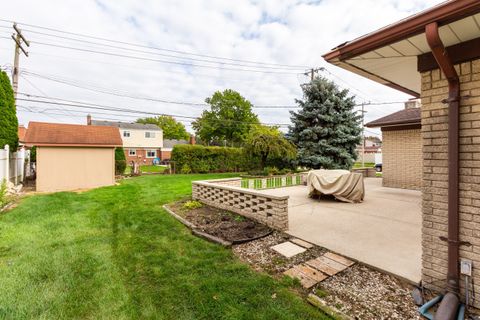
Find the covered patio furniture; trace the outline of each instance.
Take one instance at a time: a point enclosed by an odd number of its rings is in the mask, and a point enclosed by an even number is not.
[[[351,203],[358,203],[363,201],[365,193],[363,178],[362,173],[355,173],[345,170],[326,170],[323,169],[319,170],[313,170],[308,173],[307,180],[307,184],[310,197],[317,195],[333,195],[338,200]]]

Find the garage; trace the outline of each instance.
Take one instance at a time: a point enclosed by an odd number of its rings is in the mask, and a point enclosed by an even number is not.
[[[111,127],[35,122],[30,122],[25,139],[26,145],[30,147],[36,147],[37,158],[36,169],[36,190],[42,192],[66,191],[93,188],[115,184],[115,148],[123,145],[121,139],[118,128]]]

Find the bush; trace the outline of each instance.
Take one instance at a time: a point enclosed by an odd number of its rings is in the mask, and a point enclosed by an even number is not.
[[[11,152],[15,152],[18,147],[18,122],[13,91],[8,75],[4,71],[0,71],[0,148],[4,148],[5,145],[9,145]]]
[[[183,208],[187,210],[198,209],[196,208],[200,208],[204,205],[201,202],[194,200],[190,201],[188,201],[184,203]]]
[[[242,148],[221,147],[213,146],[189,145],[177,145],[173,148],[171,160],[175,163],[175,168],[179,168],[181,173],[188,173],[183,170],[185,168],[189,168],[191,173],[225,172],[231,172],[244,171],[255,166],[258,161],[254,158],[247,159],[247,157]]]
[[[273,167],[265,167],[264,170],[264,175],[268,176],[277,175],[281,172],[277,169],[279,168]]]
[[[186,174],[190,174],[192,171],[189,165],[188,164],[184,164],[181,169],[181,172],[179,173]]]
[[[5,179],[1,182],[0,187],[0,209],[4,207],[10,200],[10,198],[7,193],[7,184]]]
[[[126,169],[126,159],[123,147],[117,147],[115,150],[115,174],[117,175],[123,175]]]

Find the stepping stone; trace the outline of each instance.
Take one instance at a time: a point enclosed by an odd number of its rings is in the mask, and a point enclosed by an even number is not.
[[[322,272],[323,273],[329,275],[327,276],[332,276],[338,273],[339,272],[338,270],[333,268],[326,264],[316,258],[317,259],[313,259],[306,262],[307,265],[313,268]]]
[[[306,251],[307,250],[297,245],[287,241],[283,243],[270,247],[274,250],[280,254],[288,258],[290,258],[298,254],[302,253]]]
[[[313,247],[313,245],[312,244],[305,241],[297,238],[294,238],[290,240],[292,242],[307,249],[309,249]]]
[[[321,256],[316,259],[317,260],[326,265],[336,270],[337,272],[337,273],[346,269],[348,267],[336,261],[332,260],[327,257],[323,256]]]
[[[330,252],[327,253],[323,255],[328,258],[344,265],[348,267],[352,266],[355,262],[352,261],[344,257],[334,253]]]
[[[303,273],[299,267],[300,266],[296,266],[284,272],[284,274],[290,276],[290,277],[299,279],[301,284],[304,288],[310,288],[319,282],[309,277],[305,274]]]
[[[310,278],[315,280],[318,282],[320,282],[328,278],[328,275],[325,274],[317,270],[306,265],[302,264],[297,266],[301,272]]]

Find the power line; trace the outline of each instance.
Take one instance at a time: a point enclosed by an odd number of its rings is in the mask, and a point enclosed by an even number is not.
[[[114,43],[144,48],[155,50],[187,55],[196,56],[221,60],[242,62],[254,64],[266,65],[275,66],[279,66],[304,69],[311,68],[308,66],[296,65],[292,65],[273,63],[269,63],[257,61],[237,59],[208,55],[189,52],[158,47],[153,46],[149,46],[128,42],[115,40],[94,36],[71,32],[53,28],[19,22],[19,24],[30,27],[45,30],[66,34],[87,38]],[[4,19],[0,19],[0,21],[6,22],[13,23],[13,21]]]
[[[235,66],[252,67],[256,68],[280,70],[296,70],[300,71],[299,67],[289,66],[270,66],[261,64],[261,65],[244,64],[240,63],[218,61],[205,59],[186,57],[170,54],[163,54],[161,53],[135,49],[118,46],[97,42],[79,39],[57,35],[54,35],[37,31],[25,29],[25,31],[37,34],[68,40],[84,43],[91,44],[104,47],[124,50],[134,52],[147,54],[165,57],[178,59],[195,61]]]
[[[36,99],[31,99],[19,98],[16,100],[22,101],[55,105],[79,108],[91,109],[111,111],[116,111],[135,114],[151,115],[158,116],[170,116],[176,118],[181,118],[186,119],[197,120],[198,117],[189,116],[172,114],[153,112],[137,110],[133,109],[121,108],[104,105],[90,103],[80,102],[73,103],[68,103],[56,101],[48,101]],[[249,122],[233,120],[223,120],[230,123],[251,124],[258,124],[254,122]],[[260,123],[268,126],[287,126],[290,124],[270,123]],[[31,95],[22,93],[22,95],[29,96],[35,96]]]

